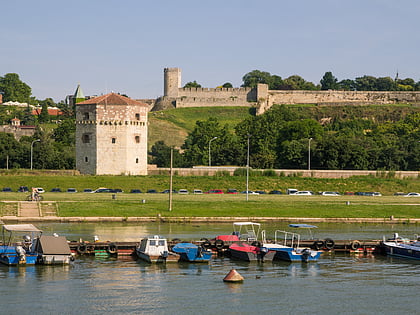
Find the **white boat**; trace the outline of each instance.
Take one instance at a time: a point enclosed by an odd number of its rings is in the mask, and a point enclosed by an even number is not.
[[[275,230],[275,236],[274,243],[267,243],[265,239],[265,231],[262,232],[263,242],[262,247],[267,249],[271,251],[275,251],[274,260],[282,260],[292,262],[306,262],[317,261],[321,255],[321,251],[311,250],[313,249],[299,247],[300,239],[300,235],[296,233],[288,232],[287,231]]]
[[[180,256],[176,254],[169,251],[167,239],[162,237],[158,235],[153,236],[142,239],[139,245],[136,249],[136,253],[139,259],[149,263],[165,263],[169,261],[178,261]]]

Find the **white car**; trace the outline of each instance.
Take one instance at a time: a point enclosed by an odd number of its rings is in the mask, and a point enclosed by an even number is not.
[[[180,194],[189,194],[189,191],[186,189],[181,189],[177,192]]]
[[[35,188],[38,193],[45,193],[45,190],[44,189],[40,187],[37,187]]]
[[[259,193],[257,192],[252,191],[248,191],[248,195],[259,195]],[[242,191],[241,194],[247,194],[247,191]]]
[[[321,195],[326,196],[339,196],[341,195],[337,192],[329,191],[325,191],[321,193]]]
[[[313,195],[315,194],[311,191],[299,191],[296,193],[291,195]]]
[[[411,192],[406,195],[403,197],[420,197],[420,193],[415,192]]]
[[[203,194],[202,190],[198,189],[194,189],[193,192],[193,194]]]

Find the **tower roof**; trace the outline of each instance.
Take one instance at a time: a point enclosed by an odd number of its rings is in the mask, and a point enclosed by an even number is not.
[[[74,97],[77,99],[84,99],[85,97],[83,92],[80,86],[80,84],[78,84],[77,88],[74,94]]]
[[[76,104],[79,105],[86,105],[90,104],[99,105],[139,105],[148,107],[148,105],[142,102],[134,100],[130,98],[114,93],[110,93],[90,99],[84,101]]]

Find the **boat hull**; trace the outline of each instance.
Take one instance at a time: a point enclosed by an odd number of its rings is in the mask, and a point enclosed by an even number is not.
[[[37,264],[38,254],[34,253],[26,253],[22,258],[16,251],[16,247],[12,246],[0,246],[0,263],[11,266],[18,265],[33,265]]]
[[[204,249],[200,246],[190,243],[180,243],[176,245],[172,248],[173,252],[180,255],[180,261],[182,261],[194,263],[204,263],[209,262],[212,257],[212,252],[209,250]]]
[[[298,253],[292,249],[276,249],[275,252],[274,260],[279,260],[293,262],[311,262],[316,261],[319,259],[321,252],[317,252],[311,251],[307,253]]]
[[[270,250],[266,251],[260,249],[254,246],[245,243],[240,244],[234,244],[229,247],[229,251],[232,259],[245,261],[250,262],[254,261],[261,262],[272,261],[274,258],[275,252]]]
[[[158,263],[177,262],[179,259],[179,255],[172,254],[164,255],[150,255],[146,253],[137,250],[136,253],[139,259],[145,262],[150,263]]]
[[[383,244],[385,248],[387,255],[405,258],[420,260],[420,247],[418,246],[414,246],[407,244],[398,244],[391,242],[384,242]]]

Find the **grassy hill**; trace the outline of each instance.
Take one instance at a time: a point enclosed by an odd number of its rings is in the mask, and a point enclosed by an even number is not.
[[[243,120],[253,115],[253,108],[243,107],[198,107],[194,108],[183,108],[152,112],[149,113],[149,150],[156,141],[164,140],[167,145],[181,146],[189,132],[193,130],[197,120],[206,120],[211,117],[216,117],[222,126],[227,124],[231,128]],[[307,118],[312,118],[318,121],[327,121],[339,119],[369,119],[379,123],[397,121],[414,112],[420,112],[420,107],[416,106],[402,104],[384,105],[356,106],[341,106],[337,105],[325,106],[320,106],[308,104],[302,105],[286,105],[294,110],[298,113]]]

